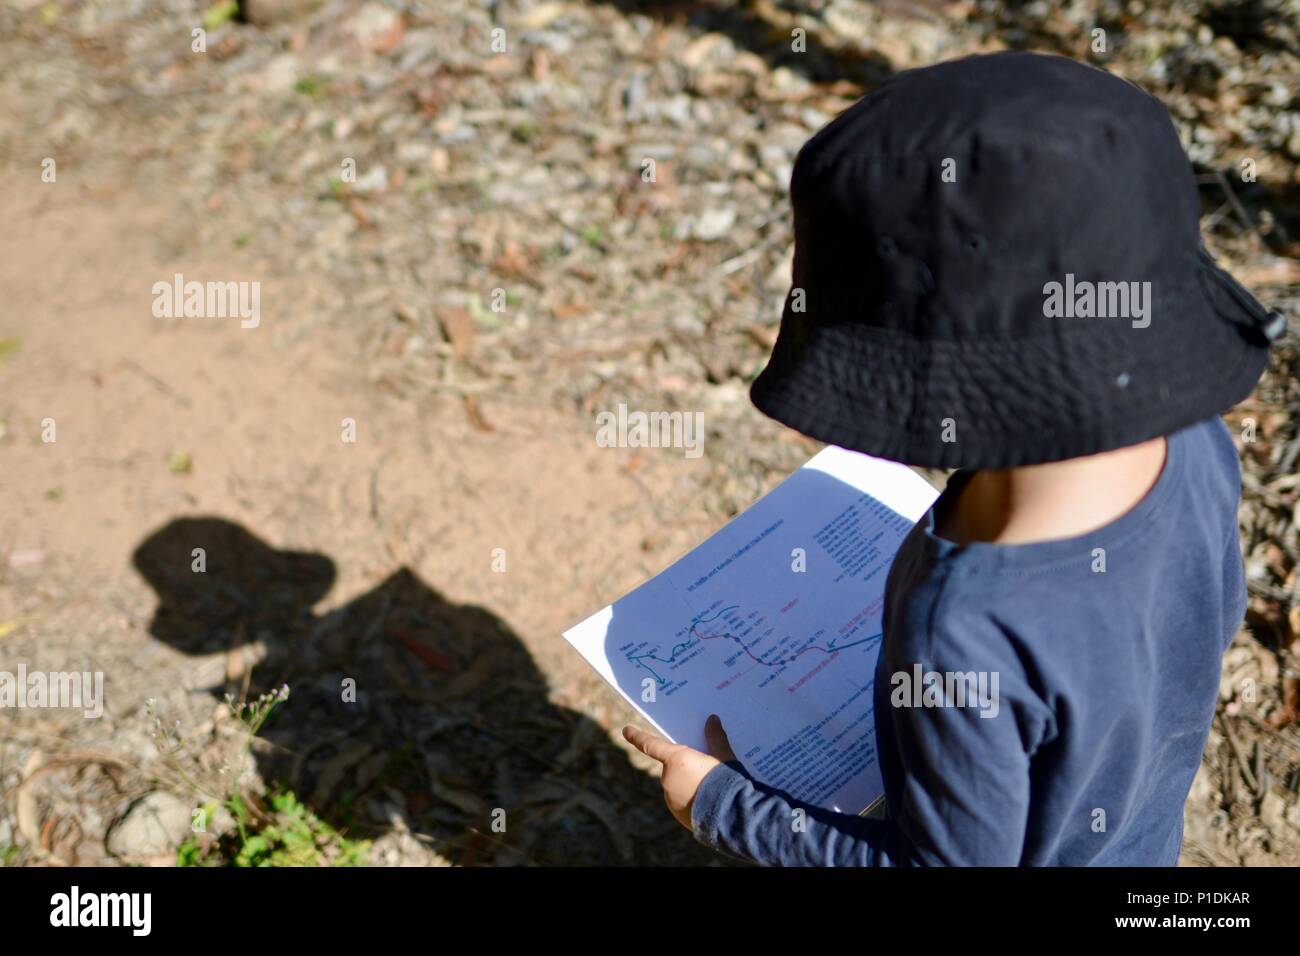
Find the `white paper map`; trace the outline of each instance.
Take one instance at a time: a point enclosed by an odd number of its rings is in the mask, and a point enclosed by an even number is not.
[[[882,795],[873,713],[874,670],[881,639],[881,614],[887,573],[899,544],[936,497],[935,489],[908,467],[833,447],[823,450],[777,488],[668,569],[563,634],[573,647],[652,724],[669,739],[705,751],[704,724],[709,714],[719,714],[735,752],[752,776],[811,805],[857,814]]]

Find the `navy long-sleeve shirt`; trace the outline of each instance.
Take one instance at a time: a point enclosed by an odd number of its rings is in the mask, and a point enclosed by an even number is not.
[[[882,646],[873,680],[876,729],[888,817],[873,819],[802,806],[788,795],[752,780],[736,760],[715,768],[703,779],[691,811],[696,839],[730,855],[774,865],[1176,865],[1181,847],[1184,804],[1203,751],[1215,706],[1222,656],[1243,618],[1246,596],[1236,517],[1241,485],[1238,456],[1224,422],[1215,417],[1168,436],[1165,466],[1152,489],[1133,509],[1100,529],[1077,537],[1019,545],[955,544],[934,534],[935,518],[971,475],[960,471],[900,547],[887,582]],[[919,673],[983,674],[997,677],[996,706],[919,706],[898,675],[913,676]]]

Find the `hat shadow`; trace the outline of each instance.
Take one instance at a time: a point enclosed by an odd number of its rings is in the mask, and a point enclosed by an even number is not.
[[[214,698],[256,696],[288,683],[291,695],[259,730],[253,752],[263,782],[290,788],[321,820],[353,837],[376,837],[394,827],[404,826],[454,864],[608,865],[703,864],[718,860],[674,822],[664,808],[657,779],[636,768],[596,721],[550,701],[548,684],[520,639],[500,618],[484,608],[449,601],[404,566],[366,593],[323,616],[312,610],[334,585],[335,563],[325,555],[276,549],[234,522],[207,516],[177,518],[149,535],[135,550],[132,563],[159,599],[149,630],[153,637],[188,655],[213,655],[250,642],[262,656],[241,682],[207,688]]]

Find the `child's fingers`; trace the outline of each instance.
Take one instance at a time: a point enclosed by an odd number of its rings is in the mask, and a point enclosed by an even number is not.
[[[661,762],[666,762],[678,746],[661,737],[638,728],[628,725],[623,728],[623,734],[626,739],[646,755]]]
[[[724,762],[735,760],[736,756],[732,748],[720,718],[715,714],[710,716],[706,722],[705,729],[705,734],[709,752],[714,757]]]

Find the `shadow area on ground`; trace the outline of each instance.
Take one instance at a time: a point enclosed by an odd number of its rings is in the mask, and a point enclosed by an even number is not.
[[[159,598],[149,632],[157,639],[187,655],[213,655],[249,643],[263,656],[242,678],[207,690],[219,701],[228,693],[249,699],[287,683],[291,694],[261,729],[253,750],[263,782],[292,789],[317,816],[353,837],[374,836],[403,825],[456,865],[596,865],[702,864],[717,859],[670,819],[657,780],[636,768],[594,720],[549,701],[547,682],[520,640],[499,617],[484,608],[450,602],[404,567],[363,595],[322,616],[312,611],[335,583],[335,564],[325,555],[276,549],[239,525],[215,516],[177,518],[148,536],[133,554],[133,564]],[[355,702],[344,701],[347,680],[355,681]],[[504,809],[505,832],[493,831]],[[195,571],[199,548],[207,570]]]
[[[864,91],[871,90],[894,74],[893,65],[887,57],[868,46],[846,44],[839,48],[828,47],[816,34],[804,34],[802,51],[794,52],[789,23],[771,18],[776,7],[746,1],[718,3],[713,0],[589,0],[612,7],[624,16],[638,15],[651,17],[665,24],[687,24],[701,32],[713,31],[726,35],[740,49],[749,50],[763,59],[769,68],[784,66],[814,82],[827,83],[844,80],[859,86]],[[795,10],[779,11],[791,15]]]

